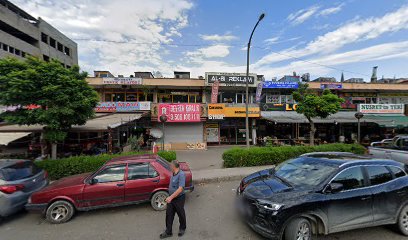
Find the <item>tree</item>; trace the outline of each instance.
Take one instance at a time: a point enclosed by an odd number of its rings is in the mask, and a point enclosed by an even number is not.
[[[42,134],[42,138],[52,144],[52,158],[55,159],[57,151],[57,143],[64,140],[68,132],[73,125],[84,125],[88,119],[94,116],[94,108],[99,100],[97,92],[90,87],[85,80],[87,73],[81,72],[78,66],[74,66],[69,69],[65,68],[61,63],[55,60],[48,62],[43,61],[36,58],[29,58],[23,61],[12,58],[0,59],[0,105],[11,106],[17,107],[16,110],[3,112],[0,116],[10,123],[22,125],[33,125],[38,124],[44,126]]]
[[[344,102],[344,99],[340,98],[336,95],[332,93],[329,89],[325,89],[321,95],[319,95],[308,88],[308,84],[300,84],[298,89],[292,95],[297,104],[296,112],[304,115],[310,124],[310,145],[314,146],[314,136],[316,131],[315,124],[313,118],[319,117],[320,118],[326,118],[331,115],[337,113],[341,108],[341,103]]]

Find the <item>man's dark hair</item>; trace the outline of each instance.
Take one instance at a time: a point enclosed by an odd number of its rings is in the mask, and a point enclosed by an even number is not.
[[[176,160],[175,160],[172,162],[176,168],[179,168],[180,166],[179,162]]]

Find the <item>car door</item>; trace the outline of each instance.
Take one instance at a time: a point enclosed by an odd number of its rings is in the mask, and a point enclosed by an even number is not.
[[[124,189],[125,183],[124,178],[126,165],[124,164],[117,165],[107,166],[95,174],[90,182],[90,183],[85,184],[83,192],[83,202],[81,205],[84,207],[95,207],[107,205],[111,205],[123,203],[124,199]]]
[[[127,179],[125,185],[125,202],[135,202],[140,201],[149,200],[152,193],[158,185],[160,180],[159,174],[153,166],[149,163],[140,163],[136,164],[128,164]]]
[[[364,176],[362,167],[358,166],[354,166],[343,170],[336,175],[331,181],[331,183],[338,183],[343,184],[343,190],[336,193],[327,193],[327,213],[329,225],[329,231],[334,232],[343,231],[355,228],[359,225],[373,223],[372,204],[372,194],[370,189],[366,187],[366,180]]]
[[[402,176],[402,174],[406,174],[400,169],[393,167],[396,175],[391,171],[391,167],[381,166],[367,166],[365,167],[371,188],[373,195],[373,214],[375,222],[386,221],[392,221],[396,218],[396,214],[398,211],[406,192],[405,184],[401,184],[401,182],[396,179],[394,181],[394,177]]]

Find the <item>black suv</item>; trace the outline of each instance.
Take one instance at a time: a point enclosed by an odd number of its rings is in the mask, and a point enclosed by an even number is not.
[[[244,178],[237,190],[237,208],[247,222],[255,231],[268,238],[274,239],[297,240],[310,240],[314,234],[327,234],[354,229],[390,224],[396,224],[401,233],[406,236],[408,235],[408,185],[407,168],[403,164],[390,160],[376,160],[356,155],[336,153],[316,153],[305,155],[285,162],[272,169],[264,170],[250,175]]]

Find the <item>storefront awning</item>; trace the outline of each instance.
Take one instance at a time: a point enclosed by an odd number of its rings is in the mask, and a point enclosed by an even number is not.
[[[261,117],[265,119],[279,123],[308,123],[308,121],[303,115],[298,113],[294,111],[261,111]],[[325,119],[317,118],[313,119],[315,123],[355,123],[358,121],[355,117],[355,112],[339,112],[332,115]],[[380,125],[382,124],[386,124],[389,120],[380,119],[376,119],[368,118],[364,117],[360,122],[369,122],[376,123]]]
[[[87,121],[85,125],[79,126],[73,126],[71,131],[102,131],[107,130],[108,127],[112,128],[116,128],[122,125],[133,121],[141,118],[143,114],[141,113],[135,113],[131,114],[99,114],[94,118]],[[41,132],[44,126],[38,125],[5,125],[0,127],[0,132],[18,133],[25,132]]]
[[[8,145],[9,143],[24,137],[32,133],[30,132],[14,132],[10,133],[0,133],[0,145]]]
[[[389,127],[408,127],[408,116],[402,115],[380,115],[370,114],[367,114],[362,118],[366,120],[378,121],[380,126]]]

